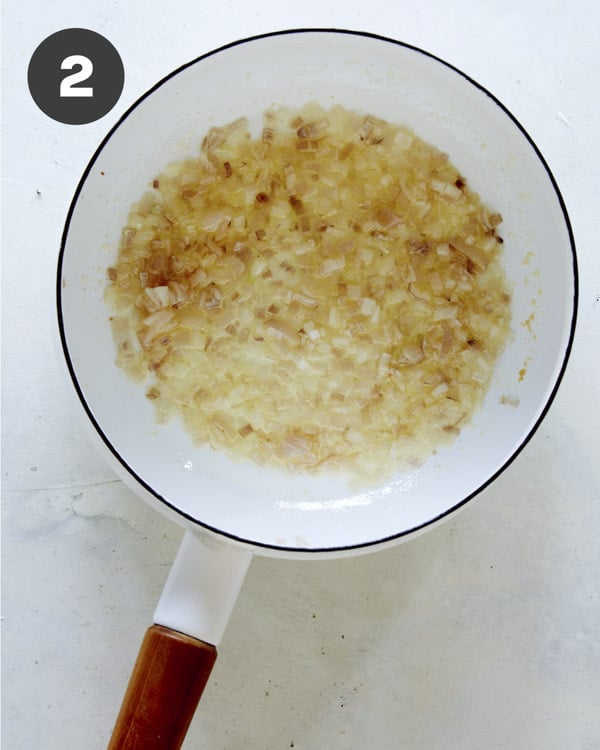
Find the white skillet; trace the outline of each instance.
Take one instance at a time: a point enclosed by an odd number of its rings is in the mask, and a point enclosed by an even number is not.
[[[172,659],[177,674],[184,668],[176,660],[183,641],[193,654],[197,639],[215,645],[219,643],[252,554],[307,558],[356,554],[396,543],[432,527],[464,505],[504,471],[534,433],[552,401],[566,365],[574,331],[577,299],[576,253],[568,216],[557,186],[544,159],[523,128],[495,97],[458,70],[420,49],[365,33],[331,30],[300,30],[270,34],[237,42],[203,56],[173,72],[137,101],[111,130],[93,156],[77,188],[66,222],[59,261],[57,296],[61,342],[72,381],[103,453],[133,490],[188,531],[156,611],[154,622],[172,630],[152,629],[151,642],[144,645],[110,747],[133,749],[141,736],[145,750],[179,747],[215,655],[198,657],[200,676],[190,698],[165,665]],[[498,364],[482,409],[454,445],[441,451],[420,468],[357,492],[342,479],[294,476],[252,465],[232,464],[223,454],[195,447],[177,422],[158,427],[143,388],[133,383],[114,365],[115,352],[103,296],[107,267],[113,263],[128,210],[168,162],[196,154],[205,131],[244,115],[257,130],[264,110],[272,106],[298,107],[313,99],[327,108],[335,103],[409,127],[446,152],[483,200],[503,215],[504,262],[513,290],[513,338]],[[159,700],[161,692],[180,707],[174,717]],[[141,694],[139,680],[152,685],[151,696]]]

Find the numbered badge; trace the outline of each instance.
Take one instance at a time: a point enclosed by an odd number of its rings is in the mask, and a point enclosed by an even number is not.
[[[81,124],[93,122],[107,114],[117,102],[122,92],[124,81],[124,68],[119,54],[113,45],[102,35],[87,29],[72,28],[59,31],[46,38],[37,48],[31,58],[28,69],[28,83],[30,92],[38,107],[51,118],[65,124]]]

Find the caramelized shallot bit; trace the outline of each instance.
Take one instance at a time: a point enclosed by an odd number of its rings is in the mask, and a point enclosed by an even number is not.
[[[502,241],[496,232],[503,218],[483,204],[446,155],[405,128],[337,106],[327,111],[313,103],[298,110],[268,110],[258,137],[253,137],[245,118],[209,131],[196,158],[165,166],[130,212],[116,261],[107,270],[107,291],[117,364],[144,386],[160,422],[177,415],[195,440],[238,458],[294,471],[345,470],[362,480],[382,476],[423,463],[437,446],[455,440],[480,404],[510,330],[510,292],[501,266]]]
[[[369,144],[379,144],[383,139],[383,132],[381,126],[372,117],[368,116],[364,120],[358,129],[357,132],[361,140]]]
[[[329,125],[328,119],[324,118],[323,119],[305,124],[298,128],[297,133],[298,138],[303,139],[314,139],[323,136]]]
[[[290,432],[284,438],[278,446],[278,454],[292,464],[307,465],[311,466],[319,462],[315,437],[297,432]]]

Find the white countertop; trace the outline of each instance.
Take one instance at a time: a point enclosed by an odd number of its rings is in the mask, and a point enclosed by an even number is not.
[[[419,46],[454,64],[488,88],[513,112],[539,146],[560,186],[574,228],[581,280],[578,328],[571,360],[556,400],[537,434],[505,473],[451,521],[414,540],[384,552],[326,563],[254,558],[220,650],[220,656],[183,748],[244,750],[375,748],[382,750],[594,750],[600,747],[600,523],[599,400],[600,260],[598,228],[600,98],[598,92],[600,9],[589,0],[507,3],[494,0],[416,3],[324,3],[311,0],[283,7],[263,0],[214,4],[172,0],[158,10],[142,2],[85,3],[6,0],[3,7],[2,342],[2,632],[2,732],[6,750],[99,750],[105,748],[139,643],[149,622],[183,532],[151,509],[114,477],[89,442],[57,352],[54,301],[55,270],[61,233],[72,194],[91,154],[120,114],[159,78],[190,59],[234,39],[283,28],[332,27],[373,31]],[[120,101],[106,117],[91,125],[63,126],[39,112],[25,84],[28,61],[40,41],[59,29],[82,26],[106,35],[123,57],[127,81]]]

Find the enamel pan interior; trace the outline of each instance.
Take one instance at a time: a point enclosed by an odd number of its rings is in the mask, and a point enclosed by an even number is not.
[[[395,41],[361,33],[325,30],[304,30],[272,34],[237,42],[205,55],[173,72],[137,101],[113,128],[94,155],[78,187],[66,223],[59,262],[58,311],[62,343],[75,388],[97,436],[119,474],[146,499],[180,521],[256,546],[263,554],[343,553],[399,540],[447,516],[487,486],[510,463],[535,431],[551,402],[564,371],[573,336],[577,292],[576,255],[569,220],[558,188],[541,154],[521,126],[492,95],[460,71],[425,52]],[[484,201],[503,215],[504,261],[513,290],[513,338],[497,366],[484,406],[453,446],[443,449],[421,467],[377,485],[357,489],[343,479],[306,477],[231,462],[222,454],[194,446],[177,422],[158,427],[143,388],[129,381],[114,364],[115,352],[103,296],[107,268],[115,259],[120,235],[130,204],[139,198],[166,163],[196,154],[207,129],[246,115],[257,133],[264,109],[281,105],[295,108],[313,99],[327,107],[335,103],[405,125],[446,152]]]

